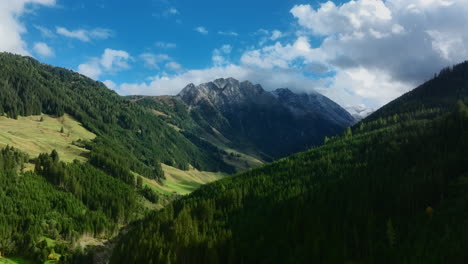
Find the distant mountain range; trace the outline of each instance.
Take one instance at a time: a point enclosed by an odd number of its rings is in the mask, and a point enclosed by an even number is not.
[[[258,84],[253,84],[248,81],[241,82],[233,78],[220,79],[198,85],[189,84],[175,97],[130,97],[141,104],[151,107],[155,110],[165,112],[165,119],[177,126],[174,120],[180,117],[181,112],[176,112],[173,106],[184,107],[183,113],[191,117],[191,123],[195,124],[198,131],[195,133],[216,144],[221,143],[231,148],[254,155],[265,160],[270,160],[281,157],[322,144],[325,136],[339,135],[347,127],[353,124],[355,120],[348,112],[326,97],[317,93],[307,94],[297,94],[286,88],[277,89],[271,92],[266,91]],[[188,128],[186,119],[183,128],[193,132],[194,128]],[[152,104],[148,100],[158,102]]]

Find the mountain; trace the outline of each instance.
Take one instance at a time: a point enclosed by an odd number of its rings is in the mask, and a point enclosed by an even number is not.
[[[468,241],[468,194],[468,96],[468,62],[441,72],[439,76],[397,99],[345,131],[344,135],[327,139],[324,145],[202,187],[197,191],[136,223],[122,238],[114,251],[111,263],[413,263],[466,263],[468,256],[465,245]]]
[[[207,140],[260,158],[264,160],[273,160],[323,143],[324,137],[340,134],[343,130],[354,122],[353,117],[338,105],[329,99],[317,93],[309,94],[296,94],[286,88],[278,89],[271,92],[265,91],[259,84],[255,85],[248,81],[240,82],[232,78],[217,80],[199,85],[189,84],[176,97],[153,97],[160,104],[152,104],[154,110],[161,110],[163,104],[170,105],[184,108],[189,117],[183,123],[193,123],[191,128],[167,118],[166,120],[189,131],[197,127],[195,134],[202,135]],[[142,105],[151,106],[146,97],[131,97]],[[178,113],[165,111],[165,115],[177,118]]]

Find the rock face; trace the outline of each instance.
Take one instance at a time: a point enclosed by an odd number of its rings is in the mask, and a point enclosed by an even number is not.
[[[354,118],[345,110],[328,98],[317,93],[309,94],[297,94],[284,87],[271,92],[265,91],[259,84],[255,85],[248,81],[240,82],[232,78],[220,79],[197,86],[189,84],[177,96],[187,104],[189,108],[198,112],[204,121],[221,133],[238,147],[258,150],[264,158],[278,158],[296,152],[302,151],[314,145],[322,144],[324,136],[331,136],[339,134],[348,126],[354,123]]]

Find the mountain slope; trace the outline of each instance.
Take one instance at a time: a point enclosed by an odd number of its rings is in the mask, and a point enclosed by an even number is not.
[[[101,84],[79,74],[63,69],[42,64],[29,57],[23,57],[6,53],[0,53],[0,88],[2,96],[0,96],[0,114],[5,113],[8,117],[15,118],[19,115],[26,116],[43,113],[57,116],[61,116],[65,113],[69,114],[83,124],[85,128],[96,134],[97,138],[88,147],[95,153],[101,157],[114,156],[118,157],[122,164],[132,170],[150,178],[158,178],[163,177],[160,162],[187,170],[189,164],[201,170],[207,170],[216,171],[221,170],[228,171],[232,170],[214,153],[198,148],[183,136],[172,129],[145,109],[121,97]]]
[[[445,87],[447,96],[441,100],[444,107],[426,107],[420,100],[437,97],[422,86],[413,91],[425,95],[409,104],[391,103],[393,110],[379,111],[353,128],[347,130],[343,136],[330,139],[324,146],[310,150],[248,172],[204,186],[197,191],[134,225],[131,231],[125,235],[113,256],[112,263],[267,263],[465,263],[468,256],[465,246],[468,241],[467,205],[468,153],[468,97],[456,103],[468,88],[464,85],[455,85],[449,81]],[[444,78],[458,80],[458,74],[450,72]],[[455,95],[450,91],[462,91]]]
[[[197,86],[190,84],[186,87],[175,97],[161,97],[151,98],[133,97],[138,103],[159,111],[162,118],[191,134],[201,135],[205,140],[243,152],[252,154],[265,160],[270,160],[307,149],[309,147],[322,144],[324,137],[340,134],[347,127],[355,121],[345,110],[329,99],[319,94],[296,94],[285,88],[269,92],[265,91],[260,85],[254,85],[248,81],[240,82],[232,78],[220,79]],[[151,99],[157,102],[152,104]]]

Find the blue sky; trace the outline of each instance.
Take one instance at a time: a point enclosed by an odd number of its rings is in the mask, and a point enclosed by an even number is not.
[[[294,26],[291,22],[292,15],[287,11],[301,1],[269,1],[265,0],[251,1],[180,1],[146,0],[138,1],[138,6],[132,1],[68,1],[58,0],[56,8],[36,7],[34,15],[25,16],[24,22],[28,28],[28,34],[23,38],[29,42],[42,41],[54,49],[55,57],[39,56],[40,61],[73,69],[90,57],[99,57],[106,48],[126,51],[133,57],[132,70],[100,75],[100,79],[111,79],[116,82],[137,82],[154,73],[156,69],[144,67],[144,63],[139,63],[137,56],[143,53],[166,54],[183,67],[190,69],[206,68],[212,66],[212,51],[227,44],[232,46],[232,59],[235,63],[247,47],[257,47],[262,34],[257,30],[279,30],[283,32],[291,30]],[[97,28],[108,29],[112,31],[108,38],[84,41],[74,38],[69,38],[56,34],[56,27],[63,27],[71,31],[81,29],[92,30]],[[36,25],[52,31],[54,37],[44,36]],[[208,33],[202,34],[194,29],[202,26]]]
[[[379,107],[428,79],[441,68],[467,59],[468,23],[468,0],[344,0],[336,1],[258,0],[254,1],[176,0],[150,0],[128,1],[96,0],[73,1],[69,0],[1,0],[0,5],[0,50],[32,56],[43,62],[72,69],[104,83],[121,94],[146,94],[150,95],[175,94],[191,81],[196,84],[223,77],[230,77],[262,84],[267,91],[285,86],[299,92],[321,92],[353,112]]]

